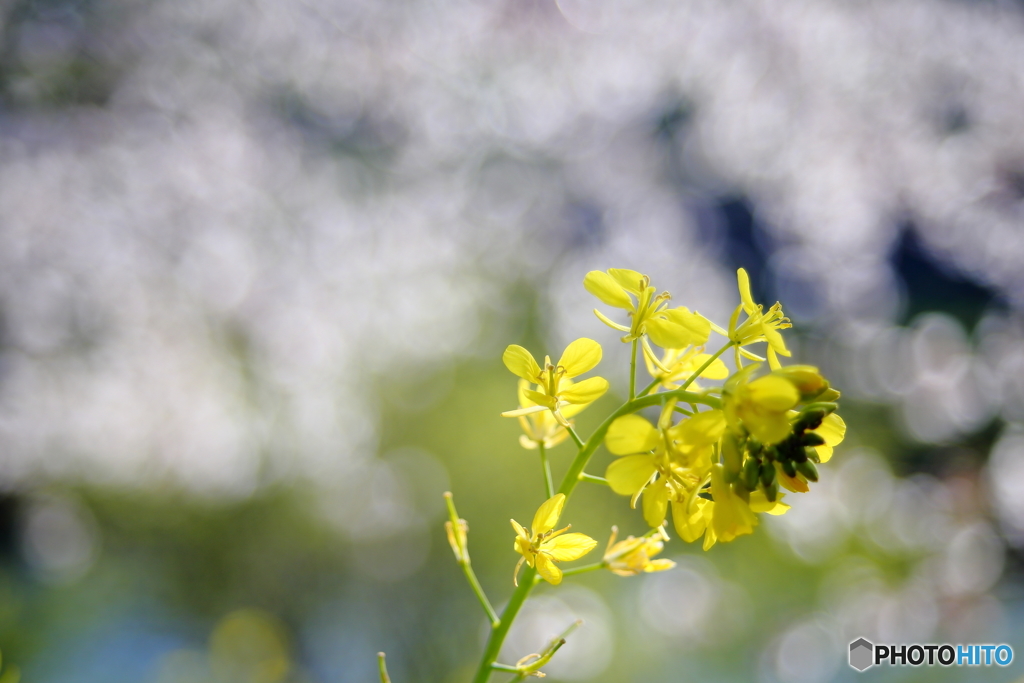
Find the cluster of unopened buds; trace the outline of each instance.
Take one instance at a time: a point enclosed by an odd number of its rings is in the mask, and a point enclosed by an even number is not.
[[[501,615],[494,610],[476,578],[469,559],[467,523],[458,516],[450,493],[445,493],[450,518],[446,525],[450,545],[491,623],[491,633],[473,683],[485,683],[493,671],[513,673],[518,678],[544,675],[540,670],[564,642],[564,633],[542,652],[526,655],[513,666],[496,662],[506,634],[533,586],[541,580],[557,586],[564,576],[603,569],[624,577],[672,569],[672,560],[655,558],[669,539],[666,526],[670,508],[674,531],[686,543],[703,539],[703,550],[754,531],[760,514],[783,515],[789,508],[787,494],[806,492],[845,435],[846,426],[836,412],[839,394],[814,366],[781,364],[780,357],[791,356],[780,331],[791,327],[778,302],[767,309],[753,301],[748,275],[742,268],[737,274],[740,301],[724,328],[685,307],[670,307],[671,295],[655,290],[647,276],[627,269],[588,272],[583,286],[604,304],[627,312],[622,323],[596,309],[595,314],[604,324],[622,333],[621,341],[632,345],[627,399],[585,441],[576,433],[573,418],[605,394],[610,386],[603,377],[578,378],[595,369],[603,358],[600,343],[584,337],[569,344],[555,363],[547,356],[541,365],[527,349],[513,344],[504,351],[503,362],[518,379],[518,407],[502,414],[521,421],[520,445],[539,452],[546,494],[528,529],[512,519],[514,552],[520,556],[514,572],[515,591]],[[606,485],[640,507],[650,532],[618,541],[615,527],[600,562],[564,569],[558,565],[580,559],[592,551],[598,542],[585,534],[556,528],[575,486],[582,481]],[[578,450],[557,490],[551,475],[547,451],[570,439]],[[584,471],[601,443],[613,457],[602,478]],[[652,379],[644,388],[636,387],[638,354]],[[705,351],[714,333],[724,341],[712,354]],[[731,349],[734,362],[731,371],[720,357]],[[748,348],[763,343],[763,356]],[[654,411],[649,420],[641,412]],[[387,676],[381,659],[382,680]]]

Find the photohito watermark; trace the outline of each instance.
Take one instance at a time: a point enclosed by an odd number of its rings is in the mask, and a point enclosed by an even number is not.
[[[1008,645],[982,644],[960,645],[941,644],[877,645],[863,638],[859,638],[849,644],[849,665],[861,672],[873,666],[885,663],[891,666],[919,666],[923,665],[956,666],[1008,666],[1013,660],[1013,649]]]

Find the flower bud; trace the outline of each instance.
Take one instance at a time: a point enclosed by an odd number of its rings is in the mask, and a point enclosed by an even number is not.
[[[818,473],[814,464],[809,461],[810,460],[795,464],[795,469],[807,479],[813,482],[818,482]]]
[[[748,491],[754,491],[757,486],[758,479],[760,472],[760,465],[758,461],[752,458],[748,458],[745,462],[743,466],[742,480]]]

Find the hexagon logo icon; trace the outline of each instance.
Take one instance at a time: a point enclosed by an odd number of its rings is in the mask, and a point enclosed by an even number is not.
[[[873,644],[862,637],[850,643],[849,649],[849,662],[850,666],[857,670],[862,672],[873,665]]]

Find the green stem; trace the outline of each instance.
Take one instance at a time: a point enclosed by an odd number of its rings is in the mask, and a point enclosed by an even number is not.
[[[687,389],[692,382],[694,381],[718,358],[729,348],[733,346],[736,342],[730,341],[724,345],[706,360],[704,364],[693,373],[678,389]]]
[[[602,485],[609,486],[607,479],[597,476],[589,474],[585,472],[581,472],[579,476],[580,480]]]
[[[584,448],[584,443],[571,425],[567,425],[565,428],[573,440],[576,444],[578,449]]]
[[[567,569],[563,571],[563,577],[572,576],[602,569],[606,567],[606,563],[602,562]]]
[[[519,580],[519,584],[501,615],[500,624],[491,631],[480,663],[472,683],[486,683],[510,627],[533,587],[536,570],[530,567],[526,567]]]
[[[495,662],[491,664],[491,668],[496,671],[500,671],[518,674],[520,671],[517,667],[510,665],[503,664]]]
[[[545,488],[547,499],[549,499],[554,496],[554,489],[552,475],[549,461],[548,460],[545,447],[543,443],[539,441],[538,448],[544,476]]]
[[[637,339],[633,339],[631,347],[630,369],[629,386],[629,393],[628,397],[630,401],[634,399],[636,395],[635,389],[636,387],[636,367],[637,345]]]
[[[500,620],[482,588],[469,561],[459,562],[474,593],[477,597],[489,620],[490,620],[492,628],[497,628],[500,624]]]
[[[660,383],[661,379],[654,379],[651,383],[644,388],[640,393],[639,396],[646,396]]]
[[[386,667],[385,656],[384,652],[377,653],[379,669],[379,674],[381,683],[391,683]]]
[[[717,409],[722,405],[719,399],[703,394],[697,394],[680,389],[635,398],[623,405],[603,421],[587,441],[583,443],[571,428],[566,428],[580,446],[579,451],[563,478],[558,491],[570,497],[587,463],[602,441],[611,424],[621,416],[630,414],[673,398],[688,402],[704,404]],[[500,622],[490,633],[479,665],[472,683],[486,683],[512,623],[532,590],[537,572],[534,568],[526,567],[515,590],[500,617]]]

